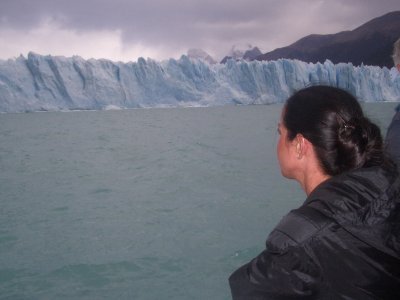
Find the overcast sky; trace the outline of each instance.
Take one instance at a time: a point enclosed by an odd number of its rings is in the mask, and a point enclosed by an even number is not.
[[[288,45],[309,34],[324,34],[353,29],[370,20],[391,11],[400,10],[400,0],[166,0],[0,0],[0,59],[12,58],[33,51],[40,54],[62,55],[67,56],[79,55],[86,59],[91,58],[105,58],[117,61],[136,61],[138,57],[150,57],[157,60],[171,58],[178,58],[190,48],[201,48],[219,61],[232,47],[243,48],[249,45],[258,46],[263,53]]]

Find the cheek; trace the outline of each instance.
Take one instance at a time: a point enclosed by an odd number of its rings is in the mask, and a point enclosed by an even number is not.
[[[279,160],[280,153],[281,149],[280,151],[281,147],[281,138],[279,138],[277,144],[276,149],[276,153]]]
[[[291,173],[293,161],[292,160],[291,154],[289,150],[287,142],[286,143],[285,138],[281,137],[280,138],[277,145],[277,156],[280,168],[281,173],[284,177],[288,178],[292,178]]]
[[[280,136],[280,137],[277,144],[277,157],[280,165],[282,166],[283,160],[284,162],[284,157],[285,147],[284,142],[282,136]]]

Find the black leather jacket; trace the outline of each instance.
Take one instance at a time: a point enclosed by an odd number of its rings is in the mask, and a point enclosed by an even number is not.
[[[229,278],[233,299],[358,299],[362,300],[375,299],[400,299],[400,180],[396,171],[385,171],[381,168],[371,167],[345,173],[330,179],[321,184],[311,193],[302,206],[286,215],[268,237],[265,250],[250,262],[237,270]]]

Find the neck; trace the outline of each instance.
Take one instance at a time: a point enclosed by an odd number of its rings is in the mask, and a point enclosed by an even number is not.
[[[297,166],[297,171],[294,177],[300,184],[305,192],[307,196],[320,184],[331,177],[325,173],[322,168],[313,146],[307,139],[303,138],[302,152],[298,157],[299,159]]]
[[[306,172],[304,178],[303,176],[303,180],[299,180],[300,184],[305,192],[307,196],[320,184],[330,178],[330,176],[325,174],[318,170],[316,170],[312,171]]]
[[[327,175],[323,172],[322,172],[320,168],[316,166],[309,168],[300,176],[297,179],[307,196],[310,195],[313,190],[319,185],[323,182],[331,177],[331,176]]]

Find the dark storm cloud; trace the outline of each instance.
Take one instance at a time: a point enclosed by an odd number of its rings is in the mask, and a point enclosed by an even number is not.
[[[268,4],[268,1],[255,0],[237,1],[212,1],[208,0],[198,1],[191,0],[187,1],[177,0],[164,1],[160,0],[140,1],[106,1],[102,0],[70,1],[39,0],[35,1],[27,0],[14,0],[10,1],[0,2],[0,13],[1,25],[22,28],[30,28],[40,23],[43,19],[50,18],[59,22],[66,27],[76,30],[111,29],[121,29],[127,39],[138,37],[147,39],[162,40],[170,38],[175,34],[179,35],[175,38],[180,40],[179,34],[184,34],[184,39],[199,32],[202,28],[201,24],[226,26],[227,31],[229,25],[244,23],[259,19],[274,13],[278,9]],[[280,7],[285,6],[280,3]]]
[[[394,10],[400,10],[399,0],[383,0],[379,1],[365,0],[333,0],[329,1],[317,0],[242,0],[238,1],[228,0],[154,0],[140,1],[118,0],[82,0],[78,1],[40,0],[2,0],[0,4],[0,24],[2,28],[28,30],[47,20],[55,22],[63,28],[77,32],[84,32],[90,30],[120,30],[124,45],[140,43],[149,47],[179,48],[201,47],[207,49],[226,51],[228,45],[247,42],[267,48],[285,45],[307,34],[333,32],[337,30],[351,29],[373,18]]]

